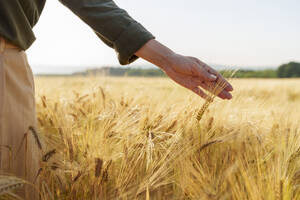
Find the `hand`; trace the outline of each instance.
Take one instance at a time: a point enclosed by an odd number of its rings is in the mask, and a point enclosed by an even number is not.
[[[209,98],[207,94],[203,90],[198,87],[200,87],[210,92],[217,92],[217,96],[223,99],[230,99],[233,97],[230,93],[233,89],[233,87],[216,71],[198,59],[197,58],[184,56],[177,54],[171,54],[171,56],[168,56],[168,60],[169,66],[162,67],[166,74],[173,80],[182,86],[192,91],[198,95],[205,99]],[[225,86],[219,89],[216,89],[217,85],[217,81]]]
[[[203,98],[210,100],[208,95],[199,88],[200,87],[208,91],[213,93],[219,97],[223,99],[230,99],[233,97],[230,93],[233,89],[231,85],[216,71],[198,59],[193,57],[189,57],[176,54],[171,50],[154,39],[147,42],[147,43],[134,54],[152,63],[159,67],[173,80],[182,86],[192,91]]]

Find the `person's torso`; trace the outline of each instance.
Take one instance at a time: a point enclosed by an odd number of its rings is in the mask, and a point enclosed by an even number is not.
[[[46,0],[0,0],[0,35],[6,39],[10,42],[25,50],[30,47],[33,42],[36,39],[32,30],[33,27],[37,22],[43,9]]]

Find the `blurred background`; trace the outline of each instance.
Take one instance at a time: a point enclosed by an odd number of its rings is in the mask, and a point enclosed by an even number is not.
[[[234,0],[223,1],[219,0],[208,1],[198,0],[183,1],[179,0],[115,0],[118,5],[128,11],[131,16],[145,26],[158,40],[178,53],[197,57],[218,69],[237,68],[251,70],[275,69],[281,65],[292,61],[300,63],[300,0],[263,0],[259,1],[247,0],[242,1]],[[58,1],[49,0],[37,25],[34,29],[37,40],[27,52],[29,60],[35,74],[68,74],[92,68],[100,68],[104,66],[119,66],[115,51],[106,46],[93,32],[90,28],[86,25],[75,15]],[[152,67],[149,63],[140,59],[129,66],[131,67]]]

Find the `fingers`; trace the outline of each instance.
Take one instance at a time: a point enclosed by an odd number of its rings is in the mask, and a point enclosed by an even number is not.
[[[197,86],[199,86],[206,90],[210,91],[212,93],[217,91],[218,94],[217,94],[220,98],[225,99],[230,99],[232,98],[231,94],[227,91],[223,89],[224,88],[217,85],[221,82],[218,76],[212,77],[211,79],[209,78],[205,78],[199,77],[201,73],[202,77],[206,72],[207,74],[203,76],[209,77],[209,73],[203,67],[199,67],[199,65],[195,65],[197,66],[193,68],[195,69],[200,69],[204,71],[193,71],[191,69],[190,73],[183,73],[173,70],[173,68],[168,68],[164,69],[165,72],[169,77],[180,85],[192,91],[196,94],[204,99],[211,101],[212,99],[210,96],[205,93],[202,89]],[[215,89],[216,88],[222,88],[222,89],[224,91],[220,91],[221,89]],[[191,73],[195,75],[191,75],[191,74]]]
[[[196,85],[199,86],[212,93],[214,93],[214,94],[222,99],[231,99],[232,97],[232,95],[226,90],[219,86],[217,82],[207,82],[199,80],[199,78],[195,77],[193,77],[191,81],[192,82]]]
[[[210,83],[213,85],[209,86],[205,83],[201,83],[200,86],[205,89],[213,93],[215,93],[215,96],[216,94],[219,98],[224,99],[228,99],[228,100],[232,99],[232,96],[227,90],[223,89],[221,91],[217,89],[214,89],[219,86],[215,83]]]
[[[199,88],[197,87],[195,87],[191,89],[193,92],[204,99],[212,101],[211,100],[211,98],[204,92]]]
[[[224,83],[224,89],[229,92],[229,91],[233,91],[233,87],[232,86],[222,75],[212,68],[208,66],[206,66],[207,70],[211,73],[215,74],[222,83],[223,85]]]
[[[171,69],[169,69],[165,71],[168,76],[180,85],[192,91],[196,94],[204,99],[211,100],[211,98],[199,88],[198,87],[199,83],[198,85],[196,81],[194,81],[193,77],[185,76],[182,75],[175,72]],[[199,79],[200,78],[196,79],[199,80]]]
[[[196,74],[201,78],[206,81],[215,81],[217,78],[218,77],[214,74],[210,73],[206,70],[203,68],[196,66],[197,67],[193,67],[193,71],[194,70],[196,71],[191,73],[194,74]]]
[[[207,72],[214,75],[218,77],[218,79],[224,83],[225,85],[224,89],[229,92],[234,90],[233,89],[233,88],[231,84],[218,72],[209,66],[205,63],[196,58],[196,62],[204,68],[205,68]]]
[[[218,72],[212,68],[206,65],[206,70],[207,68],[208,72],[215,74],[221,82],[222,81],[225,85],[223,86],[225,86],[224,89],[229,92],[234,90],[233,89],[233,88],[231,84]]]

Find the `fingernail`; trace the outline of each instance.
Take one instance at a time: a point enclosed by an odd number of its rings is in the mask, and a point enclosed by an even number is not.
[[[210,74],[210,78],[214,79],[214,81],[217,77],[213,74]]]

